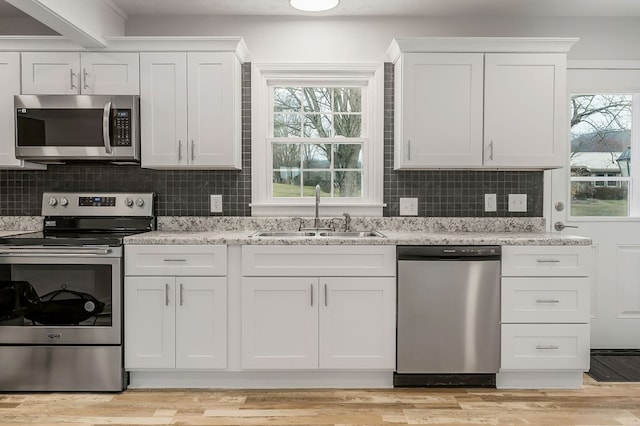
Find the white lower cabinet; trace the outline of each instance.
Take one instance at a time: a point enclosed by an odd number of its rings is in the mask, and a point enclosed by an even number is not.
[[[226,310],[226,278],[218,277],[128,277],[125,292],[125,368],[130,369],[164,368],[207,369],[226,368],[226,337],[227,333]]]
[[[150,246],[127,246],[125,250],[126,271],[124,296],[125,334],[124,344],[125,358],[125,369],[223,369],[227,367],[227,285],[226,270],[226,246],[182,246],[185,253],[181,253],[180,246]],[[218,272],[221,276],[195,276],[202,272],[202,259],[211,259],[208,269]],[[147,265],[157,265],[154,270],[148,270]],[[140,271],[144,271],[147,276],[141,276]]]
[[[243,251],[242,306],[242,369],[307,369],[395,370],[395,331],[396,291],[394,262],[387,262],[388,258],[394,259],[395,247],[347,247],[315,246],[305,247],[279,246],[278,251],[285,257],[290,250],[289,264],[284,257],[269,271],[262,262],[252,262],[269,253],[270,246],[252,246]],[[378,274],[388,276],[300,276],[300,265],[313,259],[329,274],[334,270],[345,274],[345,269],[336,264],[334,269],[330,262],[354,261],[353,270],[363,274],[363,265],[369,265],[366,254],[382,261],[373,269]],[[278,275],[270,276],[246,276],[257,273]]]
[[[499,388],[561,388],[580,387],[582,383],[582,373],[590,368],[590,270],[592,250],[590,246],[503,246],[502,251],[501,348],[501,367],[496,379]]]

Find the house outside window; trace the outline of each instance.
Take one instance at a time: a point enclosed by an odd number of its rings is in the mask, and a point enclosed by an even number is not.
[[[252,176],[252,216],[309,216],[313,214],[315,203],[315,186],[320,185],[321,216],[338,216],[345,212],[358,215],[381,216],[383,204],[383,68],[378,65],[339,65],[254,65],[252,88]]]

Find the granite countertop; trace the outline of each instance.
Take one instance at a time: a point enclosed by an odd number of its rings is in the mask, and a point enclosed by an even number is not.
[[[351,230],[379,230],[386,238],[375,237],[359,238],[337,237],[251,237],[258,230],[297,230],[300,226],[309,227],[313,222],[313,218],[287,217],[158,217],[158,230],[125,237],[125,244],[155,245],[160,244],[193,245],[204,244],[227,245],[501,245],[591,245],[591,238],[545,232],[545,222],[543,218],[446,218],[424,217],[352,217]],[[27,232],[42,230],[42,217],[8,217],[0,217],[0,237]],[[342,218],[321,218],[321,227],[342,227]]]
[[[179,244],[254,245],[587,245],[591,244],[591,238],[570,236],[553,233],[537,232],[415,232],[381,231],[386,237],[349,238],[341,237],[254,237],[250,236],[254,231],[242,230],[244,231],[197,231],[193,232],[177,231],[156,231],[125,237],[125,244],[138,244],[142,245],[163,244]]]

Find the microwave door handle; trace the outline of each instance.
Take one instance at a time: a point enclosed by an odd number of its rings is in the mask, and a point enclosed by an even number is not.
[[[110,119],[112,104],[111,100],[105,103],[103,114],[103,138],[105,150],[107,154],[112,154],[112,149],[110,143]]]

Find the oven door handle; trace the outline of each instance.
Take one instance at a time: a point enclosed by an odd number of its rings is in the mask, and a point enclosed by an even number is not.
[[[113,251],[109,248],[82,247],[70,248],[44,247],[13,247],[9,248],[0,248],[0,255],[16,255],[27,256],[31,255],[48,256],[62,256],[91,255],[102,256],[107,255]]]

